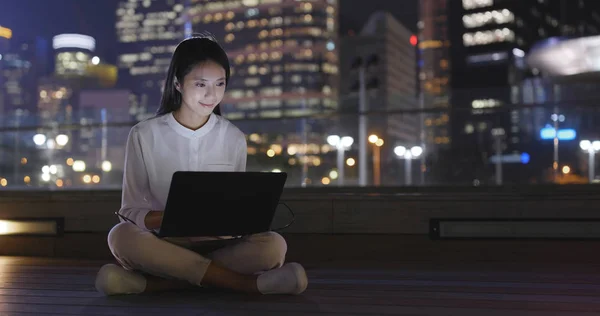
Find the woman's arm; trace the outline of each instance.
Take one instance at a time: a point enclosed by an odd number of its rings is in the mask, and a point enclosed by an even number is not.
[[[138,226],[144,229],[153,229],[146,225],[147,221],[151,226],[155,226],[156,221],[160,227],[160,221],[157,220],[157,215],[148,215],[151,211],[151,205],[149,199],[150,194],[149,185],[149,180],[143,153],[141,141],[138,129],[134,126],[129,133],[126,147],[124,171],[122,191],[122,204],[119,213],[133,221]]]
[[[161,227],[163,216],[163,211],[149,211],[145,217],[145,222],[144,220],[145,227],[151,230],[157,229]]]

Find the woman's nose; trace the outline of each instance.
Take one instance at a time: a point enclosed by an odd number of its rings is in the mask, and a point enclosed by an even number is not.
[[[215,89],[211,87],[208,87],[206,90],[205,96],[207,97],[211,97],[215,96]]]

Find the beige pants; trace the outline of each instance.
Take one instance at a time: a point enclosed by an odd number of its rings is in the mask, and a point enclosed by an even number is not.
[[[209,263],[213,260],[234,271],[244,274],[253,274],[280,267],[284,262],[287,249],[287,244],[282,236],[274,232],[268,232],[226,241],[224,246],[216,250],[212,249],[204,243],[181,238],[169,240],[160,239],[150,232],[143,230],[131,223],[120,223],[111,229],[108,236],[108,244],[111,251],[117,260],[125,269],[139,271],[165,278],[184,280],[196,285],[200,285]]]

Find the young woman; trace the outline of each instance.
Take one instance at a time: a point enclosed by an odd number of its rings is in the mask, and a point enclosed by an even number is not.
[[[166,80],[163,95],[157,117],[136,124],[131,130],[127,142],[121,208],[119,212],[122,221],[112,229],[108,236],[109,249],[121,265],[108,264],[102,267],[98,273],[95,284],[97,290],[106,295],[125,294],[181,289],[196,286],[215,287],[250,293],[275,294],[301,294],[306,288],[308,282],[304,268],[298,263],[284,263],[287,246],[282,236],[274,232],[263,233],[232,240],[229,245],[207,253],[192,251],[195,239],[171,242],[156,237],[152,232],[160,227],[172,175],[177,170],[200,171],[246,171],[247,146],[244,134],[230,122],[220,116],[219,106],[231,74],[227,55],[216,41],[211,36],[187,38],[178,45],[173,55]]]

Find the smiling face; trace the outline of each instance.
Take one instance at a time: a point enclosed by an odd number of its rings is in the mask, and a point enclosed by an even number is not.
[[[182,101],[180,110],[183,117],[193,118],[205,120],[209,117],[213,110],[222,100],[224,96],[226,84],[226,76],[225,69],[216,62],[208,61],[197,65],[183,78],[183,82],[176,82],[176,87],[182,96]]]

